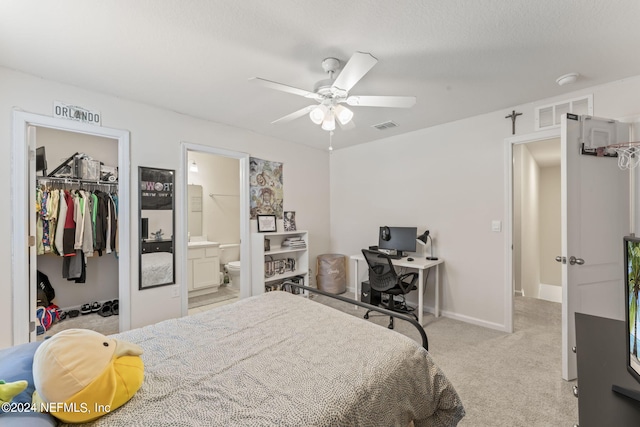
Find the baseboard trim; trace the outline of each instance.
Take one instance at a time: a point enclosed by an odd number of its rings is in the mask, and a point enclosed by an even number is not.
[[[540,283],[539,286],[539,299],[541,299],[553,302],[562,303],[562,287],[560,286],[545,284]]]
[[[476,318],[468,316],[458,314],[453,312],[447,311],[441,309],[440,312],[441,317],[445,317],[471,324],[503,332],[510,332],[504,324],[500,324],[486,321]],[[423,313],[435,314],[435,307],[426,305],[423,305]],[[407,305],[417,308],[417,303],[407,301]],[[355,292],[355,289],[351,287],[347,287],[347,291],[351,292]]]
[[[505,325],[487,321],[480,319],[455,313],[449,311],[445,311],[441,310],[441,316],[449,318],[467,323],[472,324],[490,329],[497,330],[503,332],[509,332]]]

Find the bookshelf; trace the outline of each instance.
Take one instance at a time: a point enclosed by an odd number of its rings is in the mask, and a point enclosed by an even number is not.
[[[309,282],[309,257],[308,252],[309,248],[308,231],[288,231],[282,232],[252,233],[252,285],[253,295],[265,292],[265,288],[270,288],[287,279],[300,276],[303,281],[301,284],[308,286]]]

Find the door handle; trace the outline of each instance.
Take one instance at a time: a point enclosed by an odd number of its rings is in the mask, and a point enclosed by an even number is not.
[[[572,265],[576,265],[575,264],[579,265],[583,265],[585,262],[583,259],[574,257],[575,256],[571,256],[569,259],[569,263]]]
[[[555,259],[558,262],[563,263],[561,264],[566,264],[566,257],[558,256],[556,256]]]

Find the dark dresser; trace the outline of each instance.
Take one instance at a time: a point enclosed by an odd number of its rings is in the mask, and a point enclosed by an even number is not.
[[[640,427],[640,402],[611,391],[613,384],[636,391],[640,393],[640,383],[633,378],[626,368],[625,322],[579,313],[575,314],[576,327],[576,344],[578,379],[577,391],[579,402],[579,427],[599,427],[606,426],[627,427]]]

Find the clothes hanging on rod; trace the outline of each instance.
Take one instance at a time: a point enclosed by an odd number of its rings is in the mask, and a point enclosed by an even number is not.
[[[95,251],[101,257],[104,251],[116,254],[117,218],[117,184],[113,183],[88,182],[74,179],[38,178],[38,186],[36,192],[37,232],[37,254],[53,253],[63,257],[63,277],[83,284],[86,277],[86,258],[94,256]]]

